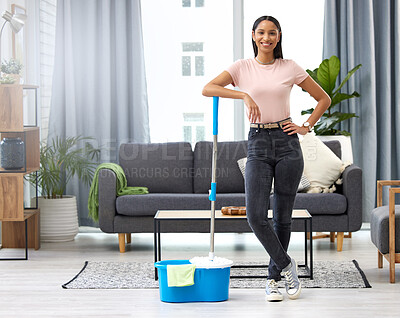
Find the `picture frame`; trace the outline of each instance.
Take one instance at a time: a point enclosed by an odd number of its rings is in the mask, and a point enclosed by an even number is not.
[[[15,59],[19,60],[24,66],[25,68],[26,64],[26,57],[25,53],[26,49],[26,42],[24,28],[23,28],[17,33],[12,32],[12,57]],[[26,9],[23,7],[19,5],[15,4],[11,4],[11,8],[12,14],[22,14],[26,15]],[[23,68],[21,73],[21,77],[24,78],[25,73]]]

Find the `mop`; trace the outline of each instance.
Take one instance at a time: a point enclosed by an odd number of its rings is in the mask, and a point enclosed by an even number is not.
[[[215,221],[215,212],[216,190],[217,183],[216,182],[217,155],[218,126],[218,111],[219,97],[213,96],[213,143],[212,166],[212,171],[211,188],[209,196],[209,200],[211,201],[210,236],[210,249],[208,257],[195,257],[189,260],[191,263],[196,265],[196,268],[223,268],[230,267],[233,263],[232,261],[224,258],[216,257],[214,251],[214,243]]]
[[[155,263],[159,275],[160,297],[161,301],[168,302],[197,302],[202,301],[207,302],[224,301],[229,298],[229,290],[230,270],[233,262],[227,259],[214,256],[214,236],[215,214],[216,186],[217,141],[218,127],[218,106],[219,98],[214,96],[213,103],[213,132],[214,138],[213,142],[212,173],[211,188],[209,196],[211,203],[210,242],[210,251],[208,257],[195,257],[189,260],[168,260]],[[168,266],[173,265],[187,265],[192,264],[187,271],[185,267],[183,275],[181,271],[178,275],[185,277],[194,273],[193,284],[184,285],[169,286],[168,275]],[[192,272],[193,264],[196,269]]]

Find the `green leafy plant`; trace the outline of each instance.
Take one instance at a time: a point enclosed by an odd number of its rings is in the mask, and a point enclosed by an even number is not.
[[[40,168],[37,173],[37,179],[34,173],[29,176],[29,181],[34,184],[38,184],[42,196],[49,199],[62,198],[65,192],[67,184],[75,174],[85,185],[90,185],[100,156],[100,149],[93,146],[88,142],[94,138],[77,136],[79,137],[69,137],[65,138],[57,137],[47,144],[42,142],[40,150]]]
[[[20,72],[23,66],[18,60],[11,58],[9,61],[3,60],[1,67],[1,72],[8,74],[20,74]]]
[[[345,130],[340,130],[337,128],[339,123],[354,117],[359,117],[354,113],[347,113],[336,111],[333,108],[340,103],[345,100],[357,97],[361,97],[359,93],[355,91],[350,94],[340,92],[340,91],[344,85],[349,79],[363,64],[359,64],[349,71],[344,79],[336,89],[337,80],[340,70],[341,64],[339,58],[334,55],[327,59],[323,60],[319,67],[312,71],[308,69],[306,71],[324,90],[330,97],[332,102],[328,109],[322,116],[320,120],[315,124],[314,129],[316,135],[342,135],[349,136],[352,134]],[[301,112],[301,115],[310,114],[314,111],[314,107]]]

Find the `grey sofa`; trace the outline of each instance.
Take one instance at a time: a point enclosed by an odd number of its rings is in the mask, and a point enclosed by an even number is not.
[[[125,238],[130,242],[130,233],[152,233],[154,228],[154,216],[158,210],[205,210],[210,209],[209,193],[211,178],[212,142],[201,141],[195,144],[194,151],[189,143],[181,142],[143,144],[139,143],[121,144],[119,151],[119,163],[125,172],[129,186],[147,186],[150,193],[145,195],[116,196],[116,175],[110,170],[101,170],[99,177],[99,225],[102,231],[108,233],[118,233],[120,252],[125,252]],[[305,208],[313,215],[313,231],[338,232],[338,250],[340,250],[344,232],[353,232],[360,229],[362,221],[362,170],[355,165],[350,165],[343,173],[343,183],[335,193],[324,193],[316,194],[298,193],[296,197],[295,208]],[[247,155],[247,141],[236,142],[218,142],[216,210],[226,206],[245,206],[245,197],[244,180],[236,162]],[[196,222],[174,221],[163,227],[162,232],[209,232],[209,220]],[[227,220],[218,220],[215,225],[215,232],[252,232],[247,222],[231,222]],[[324,142],[337,156],[341,156],[340,142],[336,141]],[[304,222],[293,222],[293,231],[304,231]],[[270,207],[274,206],[271,194]]]

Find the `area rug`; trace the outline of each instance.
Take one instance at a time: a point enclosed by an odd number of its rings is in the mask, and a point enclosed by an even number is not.
[[[73,278],[68,282],[61,286],[66,289],[139,289],[158,288],[158,281],[154,281],[154,263],[122,262],[104,262],[86,261],[81,271]],[[301,278],[303,288],[370,288],[371,286],[356,260],[351,261],[314,261],[314,279],[305,278]],[[265,278],[248,279],[246,278],[230,278],[230,288],[265,288]],[[267,268],[248,269],[238,268],[231,268],[231,276],[262,275],[267,273]],[[235,263],[235,265],[257,265],[254,263]],[[299,267],[299,274],[304,274],[304,268]],[[283,280],[279,282],[280,287],[284,286]]]

